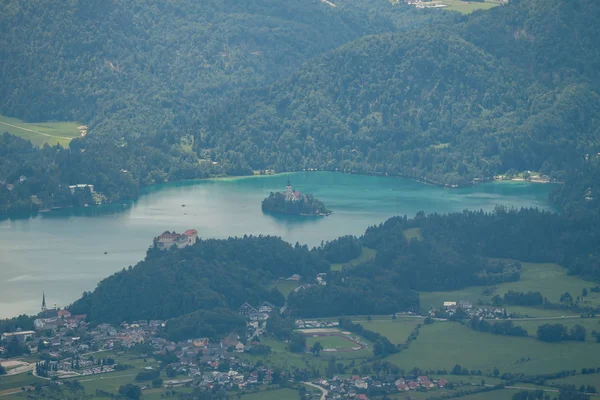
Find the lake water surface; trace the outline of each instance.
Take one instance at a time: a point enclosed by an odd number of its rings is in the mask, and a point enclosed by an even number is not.
[[[223,238],[248,234],[267,234],[280,236],[287,241],[313,246],[345,234],[361,235],[368,226],[380,223],[395,215],[413,216],[419,211],[444,213],[469,209],[491,210],[497,206],[550,208],[547,199],[551,185],[510,182],[488,183],[469,188],[451,189],[425,185],[406,179],[313,172],[233,179],[186,182],[152,188],[133,203],[106,206],[74,212],[65,210],[42,214],[34,218],[0,221],[0,318],[39,311],[43,290],[49,305],[66,306],[79,297],[83,291],[92,290],[100,280],[121,269],[135,264],[143,258],[152,238],[166,230],[183,231],[194,227],[202,238]],[[277,218],[262,213],[260,203],[271,191],[284,191],[288,177],[296,190],[315,194],[334,214],[324,218],[305,218],[299,217]]]

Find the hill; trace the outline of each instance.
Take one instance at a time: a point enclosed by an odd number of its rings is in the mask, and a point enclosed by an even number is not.
[[[0,182],[14,184],[14,176],[27,176],[53,183],[40,190],[34,186],[10,193],[0,190],[0,214],[27,213],[50,207],[84,204],[61,194],[61,187],[81,183],[93,185],[106,202],[135,197],[141,186],[173,180],[207,177],[213,175],[241,175],[251,173],[251,166],[235,154],[212,148],[206,140],[206,114],[240,91],[264,87],[293,73],[305,61],[363,35],[404,30],[455,19],[449,14],[431,13],[403,5],[396,7],[385,1],[347,0],[334,8],[318,0],[281,2],[276,0],[179,2],[102,0],[65,2],[46,0],[24,3],[11,0],[0,4],[0,24],[3,28],[0,44],[0,65],[3,75],[0,85],[0,114],[32,122],[79,121],[89,127],[86,138],[71,141],[70,148],[52,152],[34,149],[30,151],[25,143],[11,145],[0,157]]]
[[[364,37],[308,62],[287,80],[271,87],[268,91],[247,93],[214,114],[207,129],[208,143],[223,151],[235,152],[254,168],[274,167],[279,170],[308,168],[337,169],[356,173],[399,174],[440,183],[465,184],[513,169],[539,171],[561,180],[565,171],[586,153],[595,154],[600,147],[600,141],[596,131],[600,118],[598,27],[591,21],[600,15],[600,4],[589,0],[524,1],[516,0],[507,5],[463,17],[456,25],[438,25],[426,30]]]

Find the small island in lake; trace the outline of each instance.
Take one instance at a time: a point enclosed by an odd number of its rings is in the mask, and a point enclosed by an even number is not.
[[[293,190],[289,181],[284,192],[271,192],[269,196],[262,201],[262,210],[267,212],[276,213],[297,215],[310,216],[326,216],[332,213],[327,209],[323,203],[315,198],[312,194],[304,194]]]

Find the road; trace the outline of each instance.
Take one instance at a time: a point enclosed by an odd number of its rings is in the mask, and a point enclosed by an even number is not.
[[[317,389],[321,391],[322,393],[320,400],[326,400],[327,394],[328,396],[328,391],[325,389],[321,387],[310,382],[303,382],[304,384],[312,387]]]

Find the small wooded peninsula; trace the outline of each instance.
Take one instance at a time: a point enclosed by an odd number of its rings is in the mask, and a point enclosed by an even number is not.
[[[311,194],[304,194],[294,190],[288,180],[285,192],[271,192],[269,196],[262,201],[262,210],[265,212],[283,214],[309,216],[326,216],[331,214],[331,211],[327,209],[323,203],[317,199]]]

